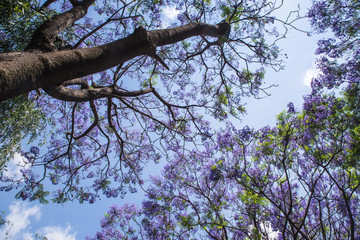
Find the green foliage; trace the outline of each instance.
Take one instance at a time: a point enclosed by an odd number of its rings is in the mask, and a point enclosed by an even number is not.
[[[49,191],[45,191],[44,188],[43,184],[39,184],[34,190],[33,188],[32,197],[29,199],[32,201],[37,200],[42,204],[47,204],[50,202],[47,200],[46,199],[49,194]],[[21,199],[23,198],[23,194],[27,194],[25,192],[21,191],[15,195],[16,200],[17,199]]]
[[[40,235],[38,234],[36,234],[35,237],[36,240],[48,240],[48,238]]]
[[[3,216],[4,214],[4,212],[0,212],[0,227],[4,225],[6,222],[6,221]]]
[[[191,43],[187,41],[182,41],[181,43],[183,48],[186,50],[191,46]]]
[[[179,225],[184,228],[187,229],[192,229],[195,224],[195,222],[192,216],[191,215],[187,216],[180,215],[179,218],[180,218]]]
[[[47,121],[44,114],[40,109],[35,107],[35,103],[31,102],[26,95],[22,95],[13,99],[1,102],[0,113],[0,169],[2,169],[7,161],[11,158],[15,152],[20,152],[21,148],[21,142],[27,137],[28,143],[32,142],[45,128]],[[23,50],[31,39],[31,35],[38,26],[51,15],[51,13],[37,10],[38,1],[22,0],[0,0],[0,52],[4,52],[19,51]]]
[[[42,23],[50,17],[52,13],[48,11],[39,10],[38,4],[39,5],[38,1],[30,0],[0,0],[0,52],[21,51],[26,47],[30,40],[33,33],[40,25]]]
[[[242,14],[243,8],[239,7],[236,9],[232,8],[227,5],[220,6],[220,7],[222,11],[221,17],[226,19],[226,21],[229,21],[231,17],[231,21],[238,21],[240,18]]]
[[[10,100],[4,101],[1,103],[0,112],[0,123],[1,121],[0,130],[0,169],[2,168],[5,162],[12,158],[15,152],[20,152],[21,148],[20,144],[22,140],[26,137],[28,138],[28,143],[33,142],[38,135],[44,130],[47,122],[45,115],[39,108],[36,108],[34,103],[28,100],[27,95],[22,95]]]
[[[10,18],[15,14],[23,14],[30,9],[30,5],[29,1],[25,0],[1,0],[0,3],[0,14],[1,12],[0,18],[3,19],[1,20]]]

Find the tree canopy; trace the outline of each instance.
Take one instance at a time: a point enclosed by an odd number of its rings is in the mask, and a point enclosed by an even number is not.
[[[359,2],[352,0],[315,0],[307,15],[314,30],[319,33],[329,31],[333,37],[319,41],[317,66],[321,74],[312,80],[312,93],[305,96],[301,110],[289,102],[288,109],[277,116],[277,124],[256,130],[247,126],[240,127],[232,123],[245,112],[241,99],[251,96],[260,97],[267,94],[263,81],[266,68],[281,69],[282,63],[277,43],[293,25],[293,21],[300,18],[297,11],[290,13],[286,20],[277,18],[275,14],[284,1],[251,0],[217,1],[204,0],[170,1],[145,0],[141,1],[49,0],[42,3],[21,0],[31,15],[44,14],[48,18],[34,29],[32,36],[26,44],[15,43],[10,46],[23,46],[22,49],[8,49],[0,54],[0,100],[8,101],[22,94],[27,94],[35,109],[40,109],[53,124],[43,130],[51,132],[44,147],[39,148],[36,143],[23,153],[27,160],[28,167],[22,169],[22,179],[11,179],[2,171],[0,176],[3,183],[1,190],[18,189],[17,198],[45,203],[50,199],[57,203],[75,200],[92,203],[102,195],[116,198],[141,189],[147,194],[140,207],[133,204],[111,206],[101,221],[101,230],[92,239],[356,239],[360,236],[359,207],[359,144],[360,139],[359,122]],[[177,21],[165,21],[161,10],[170,4],[178,11]],[[157,164],[162,170],[160,175],[151,177],[150,183],[145,183],[143,170]],[[225,121],[224,128],[216,132],[211,126],[212,121]],[[7,18],[15,18],[18,8],[9,5]]]
[[[102,229],[92,239],[101,239],[111,237],[120,238],[125,236],[131,239],[145,238],[156,239],[285,239],[355,239],[359,237],[359,163],[359,108],[358,43],[359,4],[355,1],[315,1],[308,15],[315,30],[319,32],[330,30],[335,34],[333,38],[321,40],[317,52],[320,56],[318,62],[319,76],[312,81],[312,93],[305,96],[302,109],[297,110],[292,103],[288,103],[288,110],[277,115],[277,124],[273,127],[267,126],[258,130],[247,127],[240,129],[229,123],[223,131],[217,134],[215,141],[205,141],[203,151],[179,152],[174,161],[165,166],[161,177],[152,179],[152,185],[141,207],[129,204],[122,206],[112,206],[101,222]],[[337,90],[343,88],[340,96]]]
[[[194,239],[355,239],[360,235],[358,214],[359,194],[360,190],[358,152],[359,144],[358,117],[356,113],[360,107],[358,102],[359,86],[344,91],[344,96],[340,98],[330,95],[308,96],[302,110],[297,113],[290,103],[288,110],[278,115],[276,126],[256,130],[245,127],[239,130],[230,124],[216,135],[215,143],[207,140],[204,150],[178,154],[173,161],[165,166],[161,177],[154,177],[142,205],[127,204],[122,206],[113,205],[101,221],[101,229],[92,239]]]
[[[34,31],[31,39],[22,52],[9,52],[0,54],[0,95],[4,100],[25,92],[53,123],[50,136],[42,151],[35,145],[25,152],[30,167],[23,171],[23,181],[15,181],[3,175],[1,181],[9,183],[1,189],[22,188],[17,196],[23,199],[46,201],[49,190],[44,188],[43,182],[47,179],[55,185],[61,186],[51,197],[56,203],[74,199],[92,202],[102,194],[111,197],[123,196],[127,191],[134,191],[137,184],[143,185],[142,170],[146,165],[159,162],[161,157],[171,159],[172,151],[183,145],[196,147],[202,139],[210,138],[214,134],[205,115],[218,120],[224,120],[231,116],[236,118],[245,111],[240,99],[247,96],[260,96],[266,93],[262,85],[265,66],[277,69],[282,67],[278,48],[275,44],[278,39],[282,38],[297,16],[291,16],[285,20],[277,19],[272,13],[282,6],[282,1],[232,1],[228,2],[198,1],[173,2],[157,1],[104,1],[85,0],[81,1],[47,1],[42,5],[35,2],[29,2],[35,12],[43,12],[47,8],[53,7],[59,12],[45,21]],[[160,10],[169,3],[180,12],[177,22],[164,22]]]

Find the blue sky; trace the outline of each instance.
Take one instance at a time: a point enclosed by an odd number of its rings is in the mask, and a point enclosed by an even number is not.
[[[105,197],[91,205],[89,204],[67,203],[63,205],[52,204],[44,205],[19,201],[14,200],[15,191],[10,192],[0,192],[0,211],[5,212],[5,219],[11,222],[0,229],[0,238],[5,239],[8,232],[10,239],[34,239],[34,235],[37,233],[52,240],[64,240],[83,239],[87,235],[93,236],[100,227],[99,219],[104,215],[110,205],[115,204],[121,205],[126,202],[135,202],[137,205],[141,203],[142,194],[128,194],[124,200],[118,199],[108,199]],[[317,36],[309,37],[303,33],[295,31],[290,31],[286,38],[277,43],[279,46],[288,57],[285,61],[285,69],[279,72],[268,70],[265,79],[266,84],[276,84],[280,86],[270,89],[271,96],[263,99],[244,99],[247,104],[247,114],[240,123],[234,125],[240,127],[247,125],[257,128],[267,125],[273,125],[275,122],[275,116],[285,109],[289,101],[294,103],[296,108],[301,108],[303,100],[303,95],[310,93],[310,89],[309,84],[311,79],[316,73],[314,64],[316,56],[314,54],[316,47],[316,42],[322,36]],[[298,2],[300,4],[303,14],[310,5],[310,0],[285,0],[284,6],[281,11],[283,15],[287,11],[297,9]],[[163,10],[166,20],[169,21],[176,18],[176,12],[170,7]],[[297,24],[306,29],[310,28],[306,19]],[[8,173],[16,176],[18,169],[15,164]],[[22,161],[20,156],[15,156],[14,163]]]

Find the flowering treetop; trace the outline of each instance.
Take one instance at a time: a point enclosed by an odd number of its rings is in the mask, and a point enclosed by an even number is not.
[[[142,170],[147,164],[157,163],[162,156],[171,156],[170,151],[180,152],[213,135],[207,116],[220,120],[238,116],[245,111],[240,101],[243,97],[265,93],[262,87],[265,66],[277,69],[282,66],[276,41],[284,36],[295,17],[291,16],[284,21],[275,17],[275,11],[282,6],[282,1],[253,0],[249,1],[105,1],[85,0],[57,1],[49,0],[40,5],[34,0],[31,10],[41,12],[51,9],[57,10],[47,12],[50,16],[34,32],[23,52],[9,52],[0,54],[0,96],[2,100],[27,92],[51,121],[47,143],[40,152],[36,147],[24,154],[30,167],[23,170],[23,180],[15,181],[2,175],[1,180],[7,184],[1,190],[20,188],[18,198],[45,201],[50,191],[42,184],[47,178],[54,186],[52,199],[57,203],[75,199],[92,202],[102,194],[111,197],[123,196],[127,191],[135,191],[135,184],[143,184]],[[167,6],[174,7],[180,12],[175,23],[164,23],[160,12]]]

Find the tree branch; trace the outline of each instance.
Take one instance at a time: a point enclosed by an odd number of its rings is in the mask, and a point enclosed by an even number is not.
[[[138,56],[146,55],[156,47],[175,43],[191,37],[205,35],[215,37],[221,36],[228,31],[229,23],[223,22],[216,25],[212,25],[200,23],[192,23],[178,27],[167,29],[148,31],[141,27],[135,30],[134,33],[125,38],[100,46],[92,48],[69,50],[45,53],[41,53],[37,52],[33,53],[25,52],[23,54],[14,56],[11,61],[0,61],[0,101],[20,95],[39,88],[48,89],[51,87],[60,85],[66,81],[78,78],[99,72],[114,67]],[[6,57],[8,53],[0,54],[0,59]]]
[[[194,23],[194,22],[178,27],[168,29],[156,30],[148,32],[148,38],[151,43],[156,46],[162,46],[176,43],[186,39],[190,37],[197,36],[203,36],[220,37],[226,34],[230,28],[230,24],[224,21],[216,25],[212,25],[203,23]]]
[[[85,16],[89,7],[95,0],[85,0],[80,3],[76,4],[75,3],[73,8],[68,11],[55,16],[49,20],[43,23],[34,33],[31,41],[28,45],[25,50],[27,51],[32,50],[39,50],[45,52],[53,52],[56,48],[53,42],[56,36],[66,28]],[[45,2],[49,4],[53,2],[52,1]]]
[[[57,87],[44,89],[46,93],[55,98],[64,101],[78,102],[82,102],[94,100],[101,98],[108,97],[135,97],[146,94],[152,92],[151,88],[135,91],[121,91],[117,90],[113,87],[100,87],[92,89],[71,89],[64,86],[65,85],[61,85]],[[71,85],[73,84],[68,84]]]

